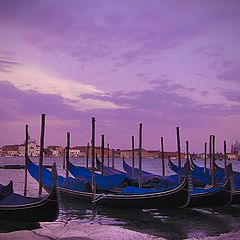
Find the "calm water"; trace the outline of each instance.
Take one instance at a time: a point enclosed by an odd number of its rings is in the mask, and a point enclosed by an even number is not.
[[[180,209],[169,211],[165,211],[153,209],[149,210],[121,210],[105,207],[96,207],[94,210],[91,205],[67,199],[61,199],[60,215],[57,221],[65,222],[76,221],[80,224],[86,222],[108,225],[117,225],[129,229],[161,237],[168,239],[201,238],[208,236],[215,236],[224,233],[233,232],[240,229],[240,206],[231,206],[218,208],[200,209]],[[0,169],[0,183],[7,184],[11,178],[14,182],[14,191],[23,194],[24,170],[6,170]],[[143,169],[157,174],[161,174],[161,161],[158,159],[144,159],[143,165]],[[23,164],[25,159],[18,157],[9,157],[11,158],[0,157],[0,165],[7,164]],[[35,180],[28,176],[28,196],[37,196],[38,186]],[[44,160],[44,164],[48,164],[57,163],[59,174],[64,174],[62,167],[62,158],[49,158]],[[85,159],[74,158],[70,160],[75,164],[85,166]],[[115,165],[117,169],[122,170],[122,163],[121,159],[115,159]],[[240,161],[232,161],[234,170],[240,171]],[[203,161],[197,160],[197,165],[203,165]],[[167,174],[172,174],[173,172],[167,168]],[[218,161],[218,165],[222,166],[224,162]],[[36,158],[32,158],[35,163],[39,160]],[[126,160],[130,163],[132,161]]]

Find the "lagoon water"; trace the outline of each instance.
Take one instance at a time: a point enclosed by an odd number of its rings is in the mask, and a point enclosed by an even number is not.
[[[81,230],[81,224],[88,222],[92,224],[111,225],[120,226],[121,228],[128,229],[167,239],[178,239],[195,238],[199,239],[211,236],[217,236],[224,233],[231,233],[240,230],[240,206],[227,206],[216,208],[204,208],[184,209],[162,210],[153,209],[147,210],[123,210],[97,206],[94,210],[90,204],[67,199],[61,199],[60,206],[60,214],[56,223],[63,222],[66,224],[73,222],[78,223]],[[6,184],[12,179],[14,182],[14,191],[23,195],[24,177],[24,169],[12,170],[0,169],[0,183]],[[143,169],[157,174],[161,174],[161,159],[143,159]],[[20,157],[0,157],[0,165],[9,164],[24,164],[24,158]],[[37,196],[38,188],[37,182],[28,175],[28,196]],[[45,158],[43,164],[48,164],[57,163],[58,171],[59,175],[64,173],[62,166],[63,158]],[[77,158],[72,158],[71,162],[77,165],[85,166],[85,159]],[[122,159],[115,159],[115,168],[122,170]],[[234,170],[240,171],[240,161],[232,161]],[[203,160],[195,160],[199,166],[203,165]],[[167,174],[174,174],[166,165]],[[218,166],[223,166],[223,161],[217,161]],[[38,163],[38,158],[32,158],[34,162]],[[0,233],[7,230],[0,227]],[[41,223],[42,227],[50,223]],[[127,163],[131,163],[131,159],[127,159]],[[138,164],[136,160],[136,166]]]

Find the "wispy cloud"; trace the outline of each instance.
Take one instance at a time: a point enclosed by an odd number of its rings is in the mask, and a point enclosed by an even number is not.
[[[201,136],[215,129],[217,133],[232,134],[231,139],[238,137],[239,107],[238,91],[240,70],[239,63],[239,1],[231,0],[193,1],[187,0],[159,1],[129,0],[128,2],[115,0],[71,1],[58,0],[57,4],[53,1],[32,1],[2,0],[0,4],[0,26],[1,30],[0,51],[1,120],[12,119],[12,123],[26,114],[29,119],[35,119],[40,112],[45,112],[53,118],[51,126],[55,135],[60,136],[61,128],[54,128],[54,122],[58,125],[69,125],[74,132],[86,131],[87,123],[92,115],[96,116],[101,130],[110,135],[114,133],[111,140],[116,143],[125,143],[126,136],[132,133],[138,122],[142,121],[147,129],[145,133],[148,140],[159,142],[159,132],[170,137],[172,128],[178,124],[187,128],[192,135]]]
[[[231,67],[233,68],[228,69],[217,75],[217,77],[219,80],[226,81],[235,82],[236,84],[240,84],[240,67],[238,66],[234,67]]]
[[[60,96],[64,99],[66,103],[71,105],[77,109],[82,110],[86,109],[103,108],[116,108],[119,107],[111,103],[98,100],[88,100],[84,101],[81,97],[82,94],[91,93],[104,93],[93,86],[88,84],[84,84],[68,79],[56,76],[50,72],[47,72],[46,70],[32,66],[25,66],[21,65],[14,68],[14,70],[11,75],[5,77],[13,84],[13,85],[21,90],[34,90],[35,93],[44,94],[54,94]]]
[[[17,66],[18,65],[20,64],[15,60],[14,59],[11,53],[6,51],[0,51],[0,72],[11,72],[13,67]]]

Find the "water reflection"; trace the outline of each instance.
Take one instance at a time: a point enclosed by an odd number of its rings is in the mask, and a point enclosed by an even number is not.
[[[225,213],[221,214],[217,211],[228,211],[228,208],[221,208],[213,210],[211,209],[187,209],[161,210],[156,209],[144,210],[130,210],[118,209],[100,206],[94,208],[90,205],[85,203],[81,203],[74,200],[62,199],[61,202],[61,219],[66,222],[76,220],[80,222],[88,222],[111,225],[118,225],[124,228],[169,239],[183,239],[195,237],[196,238],[201,238],[209,236],[214,236],[232,231],[232,227],[230,219],[225,217]],[[240,227],[237,223],[235,227]]]
[[[105,207],[98,207],[93,208],[91,204],[83,203],[79,201],[62,198],[60,204],[60,215],[58,221],[63,222],[66,224],[71,221],[76,221],[80,224],[85,222],[96,223],[104,225],[117,225],[128,229],[169,239],[177,239],[196,238],[200,239],[204,237],[213,236],[238,230],[240,229],[240,206],[230,206],[218,208],[206,209],[191,209],[159,210],[155,209],[147,210],[130,210],[116,209]],[[24,170],[6,170],[0,169],[0,183],[7,184],[12,178],[14,181],[14,190],[22,195],[23,192]],[[161,172],[160,161],[151,159],[144,162],[145,169],[156,173]],[[38,186],[34,178],[28,177],[28,196],[37,196],[38,190]],[[9,231],[23,229],[32,229],[40,226],[17,226],[5,224],[5,229],[2,222],[0,224],[0,231]],[[55,158],[44,161],[45,164],[50,164],[56,161],[58,165],[58,173],[63,176],[65,172],[61,169],[62,165],[62,159]],[[14,163],[22,163],[23,159],[17,158],[9,159]],[[235,162],[235,170],[240,170],[240,162]],[[117,168],[121,170],[121,160],[116,161]],[[72,163],[78,163],[79,159],[73,159]],[[200,161],[196,164],[203,165]],[[82,160],[81,165],[84,165],[84,161]],[[0,161],[6,159],[0,158]],[[37,162],[38,158],[33,160]],[[10,163],[6,161],[1,163]],[[170,171],[168,174],[172,174]]]

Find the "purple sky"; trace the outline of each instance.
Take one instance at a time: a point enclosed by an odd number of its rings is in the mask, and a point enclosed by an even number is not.
[[[25,123],[29,124],[31,137],[39,141],[40,129],[40,113],[46,113],[46,145],[57,144],[65,145],[67,131],[71,131],[71,145],[84,145],[91,138],[91,117],[96,116],[97,144],[100,144],[101,134],[105,134],[105,141],[110,143],[111,148],[131,148],[131,135],[138,137],[138,123],[143,122],[143,148],[158,149],[161,135],[165,140],[166,150],[176,151],[176,126],[180,127],[182,146],[184,150],[186,140],[190,141],[190,151],[203,151],[204,142],[208,140],[210,134],[216,134],[217,151],[223,151],[223,139],[227,140],[228,144],[240,139],[240,0],[212,0],[194,1],[128,0],[124,1],[112,0],[90,1],[72,0],[66,1],[62,0],[54,1],[0,0],[0,128],[1,134],[0,145],[19,143],[23,142]]]

